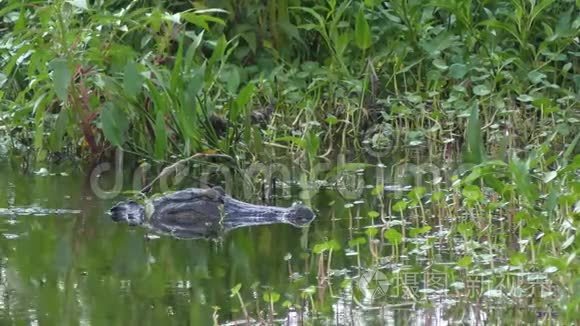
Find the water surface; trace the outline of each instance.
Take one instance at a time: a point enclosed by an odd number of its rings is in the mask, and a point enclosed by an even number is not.
[[[105,212],[122,197],[104,200],[94,194],[84,172],[72,167],[56,167],[49,169],[55,175],[42,176],[18,171],[6,163],[0,163],[0,324],[78,325],[210,325],[217,319],[221,324],[245,320],[237,297],[230,296],[232,288],[242,283],[241,295],[250,315],[269,322],[297,324],[341,324],[348,325],[411,324],[442,325],[450,323],[495,323],[509,320],[534,322],[551,314],[549,302],[541,299],[531,304],[528,294],[507,304],[486,291],[496,289],[495,285],[482,288],[488,280],[497,285],[497,279],[481,276],[481,283],[469,291],[456,284],[469,284],[454,267],[459,256],[436,236],[446,231],[434,229],[433,235],[412,245],[398,257],[393,256],[393,248],[383,241],[361,244],[358,251],[351,240],[367,237],[367,226],[383,222],[369,217],[368,211],[379,210],[380,203],[367,188],[359,200],[347,199],[332,188],[315,194],[309,203],[319,216],[308,229],[298,229],[288,225],[276,225],[237,229],[220,239],[183,240],[148,234],[144,229],[113,223]],[[334,239],[341,247],[332,253],[331,267],[328,271],[328,250],[323,258],[316,254],[315,245]],[[263,296],[271,290],[281,295],[274,306],[275,316],[269,316],[270,307]],[[372,188],[376,179],[374,166],[361,179]],[[288,206],[297,198],[277,199],[277,205]],[[260,204],[260,197],[247,200]],[[434,284],[435,276],[439,276],[440,284]]]

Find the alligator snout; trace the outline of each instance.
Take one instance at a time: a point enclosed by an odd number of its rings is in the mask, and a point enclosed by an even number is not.
[[[290,208],[286,216],[287,221],[291,224],[299,227],[304,226],[313,221],[315,217],[314,212],[309,208],[301,204],[293,204]]]
[[[142,206],[136,202],[132,201],[125,202],[120,202],[110,209],[111,219],[116,222],[125,222],[130,225],[138,225],[143,223],[144,215],[144,211]]]

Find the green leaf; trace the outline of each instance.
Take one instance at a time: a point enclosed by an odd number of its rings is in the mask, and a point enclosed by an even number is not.
[[[511,265],[514,266],[519,266],[525,264],[527,261],[527,256],[522,253],[516,252],[511,255],[509,259]]]
[[[466,163],[481,164],[485,159],[485,155],[484,148],[481,131],[479,115],[478,105],[476,101],[472,106],[467,128],[467,138],[466,147],[464,151],[464,159]]]
[[[125,133],[128,128],[128,122],[124,112],[119,108],[111,102],[107,102],[104,106],[101,115],[101,128],[103,132],[105,137],[112,145],[121,147],[124,142]]]
[[[231,295],[232,297],[238,294],[240,290],[242,285],[240,284],[242,283],[239,283],[233,287],[230,291],[231,291]]]
[[[162,111],[158,111],[155,124],[155,142],[154,153],[156,159],[160,160],[164,158],[167,151],[167,139],[164,115]]]
[[[419,202],[422,198],[426,192],[426,188],[421,186],[416,186],[418,187],[415,187],[409,192],[408,197],[411,200],[415,202]]]
[[[370,227],[366,229],[365,232],[368,236],[370,238],[372,238],[376,236],[379,231],[376,227]]]
[[[461,267],[467,267],[471,265],[473,261],[472,257],[470,256],[464,256],[458,260],[457,265]]]
[[[143,82],[143,76],[139,73],[138,68],[138,64],[133,61],[129,61],[125,66],[124,71],[124,76],[123,83],[124,89],[127,95],[132,98],[136,97],[139,93],[141,89]]]
[[[483,195],[479,187],[480,186],[472,185],[466,185],[462,191],[463,196],[469,200],[476,202],[483,200]]]
[[[280,298],[280,294],[276,292],[272,291],[268,291],[263,294],[263,299],[265,302],[269,302],[276,303]]]
[[[327,242],[327,245],[330,250],[332,250],[336,251],[341,249],[341,245],[340,244],[337,240],[333,239]]]
[[[248,84],[242,88],[237,97],[236,100],[237,105],[241,108],[245,107],[251,100],[254,94],[255,90],[255,85],[252,83]]]
[[[409,233],[411,237],[416,237],[416,236],[428,233],[432,228],[428,225],[427,225],[420,228],[412,228]]]
[[[49,65],[52,71],[52,77],[54,85],[55,92],[61,101],[67,101],[68,89],[71,78],[71,74],[68,65],[68,61],[63,58],[59,58],[53,60]]]
[[[370,27],[365,17],[363,9],[360,9],[356,17],[355,26],[355,32],[354,36],[355,43],[358,48],[362,50],[366,50],[370,47],[372,42],[371,38]]]
[[[547,77],[546,75],[535,70],[534,71],[530,71],[527,75],[528,79],[534,84],[540,83],[541,81]]]
[[[402,238],[402,234],[400,232],[393,228],[389,228],[384,234],[384,238],[388,240],[392,245],[397,245],[401,242]]]
[[[208,63],[208,67],[213,67],[216,62],[224,57],[225,50],[227,45],[226,37],[223,34],[218,40],[213,51],[212,55],[209,60]]]
[[[456,36],[449,32],[442,32],[432,39],[428,41],[422,42],[421,45],[425,51],[429,56],[434,56],[438,55],[442,51],[452,46]]]
[[[380,213],[376,211],[372,210],[374,211],[369,211],[367,215],[368,215],[368,217],[372,219],[376,218],[380,216]]]
[[[314,246],[312,250],[313,253],[316,254],[320,254],[328,250],[329,248],[328,244],[327,242],[323,242],[315,245]]]
[[[358,246],[363,245],[366,243],[366,238],[362,237],[358,237],[353,239],[352,239],[348,241],[349,248],[350,247],[354,247]]]
[[[524,196],[527,200],[529,205],[533,205],[539,196],[538,193],[537,187],[531,182],[531,178],[529,170],[529,161],[520,160],[515,154],[510,161],[509,166],[512,176],[512,180],[515,182],[517,191]]]
[[[397,202],[392,206],[392,210],[399,213],[404,211],[407,207],[407,202],[403,201],[405,200],[401,200]]]
[[[475,95],[482,96],[488,95],[492,92],[491,91],[487,85],[478,85],[473,88],[473,92]]]
[[[449,76],[452,78],[457,79],[461,79],[466,75],[468,70],[466,65],[457,63],[453,63],[449,68]]]

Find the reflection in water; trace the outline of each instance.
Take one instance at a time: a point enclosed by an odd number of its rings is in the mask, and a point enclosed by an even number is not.
[[[118,200],[100,200],[93,198],[83,177],[78,175],[45,177],[17,175],[6,166],[0,167],[0,324],[44,324],[141,325],[210,325],[217,317],[221,323],[246,320],[238,299],[229,295],[236,284],[243,284],[240,293],[250,317],[290,325],[315,324],[359,325],[428,325],[504,323],[508,320],[537,322],[537,311],[549,311],[549,307],[537,305],[537,309],[517,309],[527,305],[507,305],[495,298],[479,301],[450,286],[443,291],[431,284],[434,292],[423,293],[401,286],[411,281],[401,270],[424,276],[427,270],[445,273],[454,286],[469,281],[468,275],[445,267],[446,260],[456,258],[447,244],[423,242],[416,246],[416,251],[391,259],[391,248],[382,241],[372,246],[386,254],[379,261],[370,250],[357,252],[356,248],[333,253],[330,263],[312,251],[313,245],[331,239],[340,239],[342,248],[348,248],[347,242],[365,235],[366,227],[371,221],[350,217],[363,216],[377,204],[371,200],[359,203],[350,211],[341,196],[331,192],[321,193],[312,201],[319,215],[307,231],[283,224],[235,230],[220,240],[179,240],[168,237],[152,237],[144,229],[114,224],[105,212]],[[359,278],[372,266],[379,266],[389,287],[380,299],[372,301],[359,285]],[[281,298],[273,305],[277,314],[270,316],[270,303],[263,299],[267,291],[275,291]],[[374,290],[383,284],[371,279],[365,284]],[[423,277],[420,286],[425,287],[427,277]],[[301,241],[303,233],[307,232],[307,241]],[[441,260],[436,267],[433,256]],[[290,206],[291,200],[278,204]],[[316,284],[312,293],[307,289]],[[405,276],[407,282],[399,282]]]

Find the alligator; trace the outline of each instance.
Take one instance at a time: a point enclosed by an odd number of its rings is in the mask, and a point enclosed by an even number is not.
[[[133,226],[142,225],[158,233],[167,234],[179,238],[202,238],[217,237],[231,230],[242,227],[280,223],[289,224],[298,227],[306,226],[313,220],[315,216],[312,210],[301,204],[295,204],[287,208],[255,205],[237,200],[227,195],[221,187],[214,187],[205,189],[191,188],[164,195],[149,201],[142,205],[135,201],[131,200],[121,202],[110,208],[110,214],[113,221],[126,223]]]

